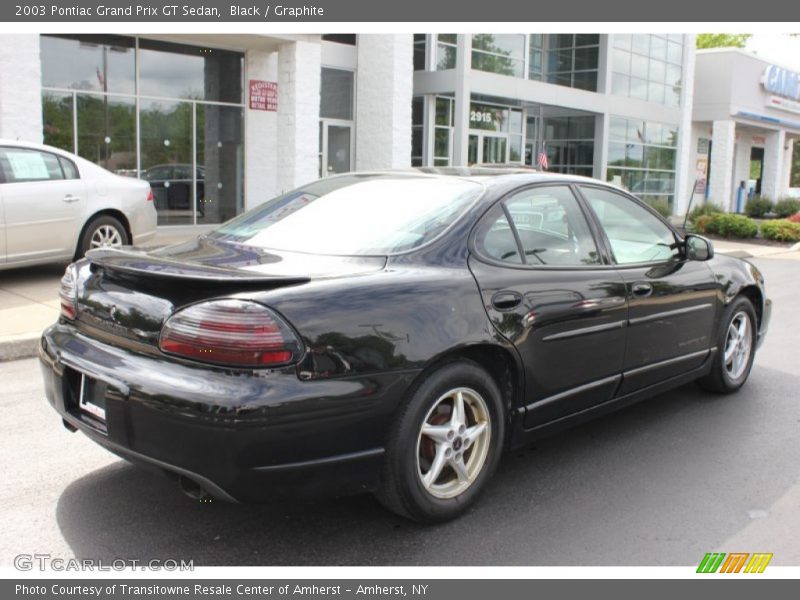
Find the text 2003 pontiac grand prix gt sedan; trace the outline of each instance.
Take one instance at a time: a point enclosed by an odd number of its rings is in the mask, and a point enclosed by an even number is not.
[[[350,174],[323,179],[271,200],[189,243],[148,251],[101,249],[67,268],[61,288],[62,318],[44,333],[40,351],[48,398],[70,430],[78,429],[116,454],[176,474],[186,492],[252,502],[285,492],[305,493],[373,491],[388,508],[419,521],[440,521],[461,514],[476,498],[497,467],[502,450],[695,379],[714,392],[733,392],[744,384],[771,314],[761,274],[751,263],[714,254],[710,242],[694,235],[682,236],[644,203],[616,188],[587,178],[500,170],[460,169]]]

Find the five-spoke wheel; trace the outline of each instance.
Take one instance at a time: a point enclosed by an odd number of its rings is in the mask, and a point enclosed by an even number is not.
[[[422,377],[419,384],[401,409],[387,444],[386,456],[378,498],[386,506],[397,513],[421,522],[438,522],[454,518],[464,512],[477,497],[496,468],[499,460],[505,428],[505,413],[498,385],[489,373],[472,361],[461,360],[443,365]]]
[[[491,439],[491,418],[485,402],[479,393],[469,388],[456,388],[445,393],[435,402],[422,423],[417,443],[417,471],[424,488],[432,495],[438,498],[453,498],[464,492],[477,478],[486,460]]]

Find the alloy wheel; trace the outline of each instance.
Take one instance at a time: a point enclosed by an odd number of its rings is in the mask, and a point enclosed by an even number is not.
[[[122,245],[122,237],[119,231],[111,225],[101,225],[93,232],[90,242],[90,248],[113,247],[118,247]]]
[[[752,348],[753,332],[749,316],[744,311],[740,311],[735,314],[730,323],[727,331],[723,359],[725,369],[730,379],[735,381],[741,377],[748,365]]]
[[[453,498],[465,492],[475,481],[482,471],[489,451],[491,439],[491,417],[486,403],[479,393],[469,388],[455,388],[440,396],[429,411],[422,423],[418,437],[416,452],[418,476],[425,490],[436,498],[445,499]]]

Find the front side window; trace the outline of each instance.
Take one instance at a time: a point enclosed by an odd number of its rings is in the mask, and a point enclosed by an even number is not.
[[[21,148],[10,148],[0,148],[0,168],[3,174],[3,182],[10,183],[56,180],[64,180],[64,175],[57,156],[50,153]]]
[[[582,191],[604,230],[611,246],[615,261],[619,264],[629,264],[666,261],[678,257],[679,253],[676,246],[676,239],[671,229],[655,215],[632,200],[616,192],[593,187],[581,187]]]
[[[260,248],[328,255],[352,256],[357,255],[384,255],[411,250],[437,238],[466,211],[483,192],[483,186],[468,180],[405,176],[366,176],[352,175],[320,180],[269,201],[223,225],[209,235],[213,238]]]
[[[533,188],[518,192],[491,211],[477,230],[476,240],[480,253],[495,260],[515,264],[566,266],[581,266],[599,264],[599,255],[588,225],[572,192],[565,185]]]

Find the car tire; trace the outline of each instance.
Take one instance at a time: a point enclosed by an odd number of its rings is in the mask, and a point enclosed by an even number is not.
[[[94,219],[88,223],[84,230],[79,243],[76,255],[76,259],[82,258],[88,250],[100,247],[105,247],[109,246],[116,247],[126,245],[130,243],[127,232],[118,219],[107,215],[103,215]]]
[[[706,390],[718,393],[731,393],[737,391],[747,381],[754,359],[757,334],[757,322],[756,315],[752,302],[745,297],[739,296],[730,303],[724,311],[717,342],[717,351],[709,374],[698,380],[699,385]]]
[[[390,510],[400,515],[422,523],[443,522],[462,515],[477,498],[497,468],[502,449],[505,430],[505,417],[500,390],[491,376],[476,363],[464,360],[443,365],[425,378],[401,409],[388,440],[380,487],[376,495],[379,501]],[[456,406],[463,406],[463,411],[455,411]]]

